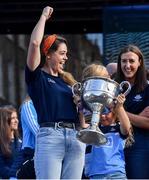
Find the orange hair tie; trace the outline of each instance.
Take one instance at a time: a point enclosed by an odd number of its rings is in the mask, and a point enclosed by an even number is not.
[[[49,35],[44,41],[42,51],[43,49],[43,52],[45,55],[46,56],[48,52],[49,48],[50,48],[57,38],[57,35],[55,34],[51,35]]]

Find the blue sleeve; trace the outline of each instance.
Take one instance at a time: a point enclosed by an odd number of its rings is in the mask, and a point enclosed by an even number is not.
[[[35,137],[39,129],[39,125],[37,121],[37,114],[32,101],[30,100],[25,102],[24,102],[21,108],[21,121],[24,121],[27,126],[31,132],[32,132]]]

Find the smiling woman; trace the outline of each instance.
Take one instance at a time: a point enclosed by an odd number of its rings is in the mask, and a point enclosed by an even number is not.
[[[135,84],[134,83],[136,77],[136,73],[138,69],[139,65],[140,67],[141,60],[140,60],[138,55],[133,52],[128,52],[121,55],[121,68],[125,77],[125,79],[131,82],[131,84]]]
[[[14,137],[14,134],[15,130],[18,130],[18,119],[17,112],[12,112],[11,117],[10,126],[12,133],[12,137]]]
[[[21,141],[19,140],[18,125],[18,118],[16,109],[12,107],[8,106],[6,107],[4,107],[0,108],[0,178],[8,179],[8,178],[12,177],[16,177],[16,173],[18,168],[19,168],[20,163],[19,162],[19,158],[17,162],[17,157],[21,147]]]
[[[81,179],[83,169],[85,152],[85,144],[81,143],[76,137],[79,121],[77,110],[76,106],[73,101],[73,96],[72,92],[71,87],[75,81],[70,73],[64,72],[64,66],[67,60],[67,41],[62,37],[58,35],[54,35],[44,36],[44,30],[46,22],[51,16],[53,11],[52,7],[48,6],[44,8],[40,18],[35,27],[31,35],[31,38],[28,53],[26,71],[26,81],[28,88],[28,93],[32,100],[36,110],[38,118],[38,122],[40,127],[37,136],[35,147],[35,170],[37,179]]]
[[[127,178],[132,179],[148,179],[149,177],[148,165],[149,159],[149,103],[149,85],[147,81],[145,64],[144,61],[143,55],[141,51],[137,46],[130,44],[121,49],[121,50],[118,57],[118,67],[117,72],[116,79],[119,83],[126,80],[130,82],[132,87],[130,93],[126,96],[126,100],[124,104],[124,106],[126,110],[131,123],[132,123],[133,127],[134,135],[134,139],[135,143],[130,147],[125,149],[126,168]],[[140,163],[135,163],[138,161]]]

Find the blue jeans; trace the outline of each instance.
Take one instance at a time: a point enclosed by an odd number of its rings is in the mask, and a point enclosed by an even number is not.
[[[82,174],[84,165],[85,151],[85,147],[86,145],[77,140],[76,137],[77,130],[68,128],[60,128],[46,127],[42,127],[44,128],[40,128],[38,135],[37,134],[35,153],[35,170],[37,179],[81,179]]]
[[[98,180],[103,179],[110,179],[108,180],[112,179],[116,179],[119,180],[117,179],[122,180],[126,180],[127,179],[125,174],[124,174],[120,172],[115,172],[117,173],[105,174],[94,175],[90,177],[90,180],[96,179],[100,179]]]

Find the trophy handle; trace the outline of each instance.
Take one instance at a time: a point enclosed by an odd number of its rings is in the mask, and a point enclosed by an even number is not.
[[[82,83],[79,82],[75,83],[72,87],[72,91],[73,95],[80,95],[81,91],[81,84]]]
[[[122,81],[120,84],[120,90],[123,91],[123,88],[126,84],[127,86],[128,87],[124,93],[125,96],[130,92],[131,88],[131,86],[129,82],[127,81]]]

